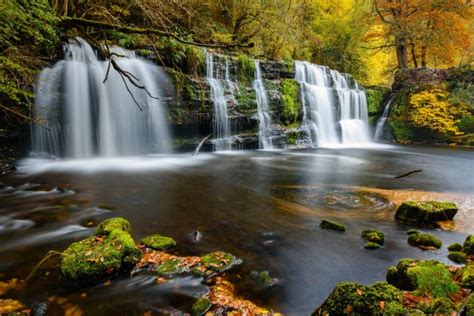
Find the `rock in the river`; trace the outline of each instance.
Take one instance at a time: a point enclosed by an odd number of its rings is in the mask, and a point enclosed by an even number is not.
[[[151,235],[144,238],[141,241],[142,244],[152,249],[159,250],[165,250],[172,247],[176,245],[176,241],[172,238],[155,234],[156,235]]]
[[[449,249],[447,250],[451,252],[458,251],[463,251],[463,246],[461,244],[457,243],[452,243],[454,244],[449,245],[447,249]]]
[[[463,252],[467,254],[468,256],[470,255],[474,255],[474,235],[469,235],[466,239],[463,245]]]
[[[387,272],[387,282],[402,290],[409,291],[416,291],[416,294],[421,296],[426,295],[434,298],[443,297],[447,297],[459,291],[459,287],[454,281],[450,271],[445,265],[435,260],[424,260],[420,261],[405,258],[400,260],[397,265],[389,268]]]
[[[328,220],[323,219],[321,223],[320,222],[320,227],[324,229],[333,230],[343,232],[345,232],[346,228],[343,224],[340,224],[336,222]]]
[[[192,315],[195,316],[205,315],[208,310],[212,307],[212,304],[210,300],[206,298],[199,298],[192,306]]]
[[[351,282],[338,283],[324,303],[314,311],[312,315],[385,315],[403,315],[407,313],[407,309],[403,305],[403,296],[402,291],[391,285],[385,282],[379,282],[369,286]]]
[[[383,232],[373,229],[363,230],[361,237],[366,241],[366,243],[364,247],[367,249],[375,249],[379,248],[384,245],[384,240],[385,236]]]
[[[452,220],[457,213],[458,209],[455,203],[449,202],[430,201],[426,202],[416,201],[409,201],[401,204],[397,211],[396,210],[395,219],[403,222],[421,224],[430,224],[436,221]]]
[[[449,252],[448,257],[451,261],[456,262],[454,263],[462,264],[466,263],[467,257],[467,256],[464,252],[458,251],[451,251],[453,252]]]
[[[118,217],[103,221],[97,229],[95,235],[74,243],[69,246],[64,252],[61,259],[61,270],[62,280],[69,285],[90,285],[101,281],[121,271],[131,270],[135,264],[139,261],[142,255],[141,251],[137,248],[134,241],[129,232],[131,225],[126,219]]]
[[[441,248],[442,244],[441,240],[432,234],[417,232],[410,234],[408,238],[408,243],[413,246],[418,247],[425,250],[427,249],[434,248],[438,249]]]

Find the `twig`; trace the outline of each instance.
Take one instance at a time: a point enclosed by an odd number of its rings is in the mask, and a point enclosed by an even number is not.
[[[50,250],[40,262],[34,267],[25,280],[25,283],[27,283],[33,276],[42,264],[47,261],[47,260],[53,256],[58,255],[63,255],[63,253],[51,250]]]
[[[420,169],[418,170],[414,170],[409,172],[395,177],[397,179],[399,179],[410,175],[416,173],[422,172],[424,170]]]
[[[208,135],[200,141],[192,155],[193,156],[199,153],[199,151],[202,146],[212,135],[212,133]]]

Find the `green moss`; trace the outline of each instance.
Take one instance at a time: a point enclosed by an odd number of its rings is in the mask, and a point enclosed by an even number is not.
[[[361,237],[365,240],[369,242],[375,243],[381,245],[383,245],[385,236],[383,232],[376,230],[373,229],[363,230]]]
[[[283,124],[287,126],[294,124],[298,122],[302,107],[299,95],[299,84],[296,80],[290,79],[283,79],[281,82],[281,88],[283,109],[281,114],[280,119]]]
[[[428,247],[441,248],[442,244],[441,240],[435,236],[431,234],[423,233],[416,233],[418,234],[413,234],[409,235],[408,239],[408,243],[413,246],[424,248],[424,247]]]
[[[176,259],[170,259],[166,260],[161,264],[156,267],[155,272],[161,275],[168,275],[179,274],[185,271],[184,270],[182,263],[179,259],[175,258]]]
[[[472,263],[464,267],[462,274],[462,279],[461,281],[462,287],[474,290],[474,264]]]
[[[176,241],[173,239],[169,237],[158,235],[160,234],[154,234],[156,235],[151,235],[146,237],[141,240],[141,243],[150,248],[158,250],[165,250],[176,245]]]
[[[467,259],[467,255],[465,253],[458,251],[453,251],[448,254],[448,258],[452,261],[459,264],[463,264],[465,263]]]
[[[430,305],[425,305],[421,304],[417,307],[421,310],[426,314],[441,315],[451,315],[452,313],[457,311],[457,308],[455,304],[448,298],[444,297],[442,298],[438,298],[432,301]]]
[[[239,81],[244,85],[249,85],[253,80],[255,72],[255,62],[252,58],[247,55],[243,54],[239,54],[238,57],[238,73]]]
[[[364,246],[365,249],[377,249],[381,248],[381,245],[377,243],[373,242],[366,242]]]
[[[461,310],[462,311],[460,315],[463,316],[465,316],[474,315],[474,294],[470,294],[466,301],[465,302]]]
[[[199,298],[192,306],[192,315],[195,316],[205,315],[208,310],[212,307],[212,305],[211,301],[205,298]]]
[[[387,275],[387,282],[402,290],[413,291],[415,295],[421,296],[440,297],[446,297],[459,291],[458,285],[453,281],[452,276],[447,267],[446,267],[440,262],[433,260],[416,261],[412,259],[401,259],[396,267],[389,268]]]
[[[373,89],[367,88],[365,90],[367,101],[367,106],[369,115],[378,114],[380,114],[383,110],[384,104],[383,106],[382,102],[387,91],[386,90],[378,89]]]
[[[133,239],[128,232],[130,228],[130,223],[126,220],[122,218],[113,218],[105,221],[100,224],[97,230],[97,235],[72,244],[65,250],[61,259],[61,271],[63,280],[67,283],[84,284],[90,284],[95,283],[105,278],[122,270],[129,270],[139,261],[142,255],[141,251],[137,248]]]
[[[421,233],[419,231],[412,229],[407,231],[407,235],[417,234]]]
[[[207,269],[212,270],[219,273],[227,270],[240,263],[242,261],[231,254],[223,252],[215,252],[210,254],[209,254],[202,257],[201,260],[202,265]]]
[[[240,85],[238,90],[236,92],[235,96],[238,106],[238,108],[240,112],[249,113],[257,112],[256,94],[254,90],[245,86]]]
[[[463,247],[463,252],[467,254],[468,255],[474,255],[474,235],[469,235],[464,242]]]
[[[461,244],[457,243],[452,243],[454,244],[449,245],[447,249],[451,252],[452,251],[461,251],[463,250],[463,246]]]
[[[429,201],[425,202],[415,201],[409,201],[401,204],[397,211],[395,215],[395,219],[406,222],[422,224],[427,224],[431,223],[435,221],[450,220],[455,216],[458,210],[456,204],[451,202]]]
[[[99,224],[99,225],[96,230],[96,234],[98,235],[103,234],[108,234],[115,230],[122,230],[128,232],[131,230],[131,225],[129,221],[121,217],[117,217],[109,219],[108,219]]]
[[[347,306],[350,305],[352,309],[352,314],[357,315],[372,315],[383,314],[386,309],[379,306],[382,300],[387,308],[390,304],[389,310],[406,311],[402,304],[402,292],[395,287],[385,282],[379,282],[369,286],[365,286],[357,283],[347,282],[338,283],[327,299],[312,315],[347,315]]]
[[[273,280],[270,276],[268,271],[261,271],[260,273],[259,271],[257,275],[259,280],[265,285],[269,286],[273,285]]]
[[[333,230],[343,232],[345,232],[346,228],[345,225],[343,225],[333,221],[323,219],[321,223],[320,222],[320,227],[324,229]]]

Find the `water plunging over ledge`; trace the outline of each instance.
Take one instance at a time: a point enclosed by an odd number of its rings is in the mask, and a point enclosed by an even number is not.
[[[256,99],[259,121],[259,149],[271,149],[273,148],[271,136],[271,125],[272,125],[270,113],[270,107],[267,94],[262,78],[261,72],[260,61],[255,60],[255,79],[253,83],[253,87],[256,93]]]
[[[390,106],[393,100],[393,97],[391,97],[384,108],[383,114],[382,115],[377,122],[376,128],[374,136],[374,142],[378,142],[383,133],[383,130],[388,117]]]
[[[367,102],[365,92],[361,90],[356,82],[352,83],[349,77],[327,67],[300,61],[296,61],[295,67],[296,71],[295,79],[301,83],[301,95],[304,127],[313,146],[321,147],[343,145],[356,146],[371,144],[368,122]]]
[[[32,145],[34,154],[44,156],[77,158],[123,156],[171,152],[171,139],[161,102],[162,94],[161,85],[168,84],[167,77],[161,68],[141,58],[135,56],[134,52],[115,47],[111,49],[122,57],[112,57],[122,69],[129,72],[138,79],[140,84],[144,85],[154,98],[148,96],[146,92],[128,83],[128,87],[143,110],[138,109],[120,76],[114,69],[110,70],[108,80],[103,83],[107,70],[108,62],[99,59],[97,54],[89,44],[81,38],[76,38],[64,46],[64,58],[52,67],[44,69],[39,76],[37,84],[34,116],[42,125],[35,124],[32,129]]]

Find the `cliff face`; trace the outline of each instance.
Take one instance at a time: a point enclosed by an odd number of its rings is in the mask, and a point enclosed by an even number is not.
[[[470,69],[451,69],[445,70],[439,69],[421,68],[402,71],[397,73],[392,88],[393,100],[390,112],[389,124],[393,138],[396,142],[403,143],[449,143],[465,145],[474,145],[474,71]],[[386,139],[391,136],[385,134]]]
[[[190,74],[165,67],[176,88],[176,94],[168,94],[166,100],[169,122],[171,123],[175,146],[179,150],[191,150],[205,137],[213,132],[214,105],[203,65],[200,68],[201,74]],[[224,89],[232,138],[232,147],[236,149],[257,149],[259,145],[258,133],[259,129],[257,98],[253,83],[255,79],[255,66],[254,61],[243,55],[235,56],[213,55],[214,71],[220,75],[220,80]],[[295,145],[298,139],[304,139],[304,134],[300,129],[302,119],[300,93],[300,85],[295,79],[294,64],[281,61],[260,61],[261,74],[270,105],[269,113],[274,131],[276,144],[280,146]],[[203,148],[210,150],[212,146],[211,142],[206,142]]]

